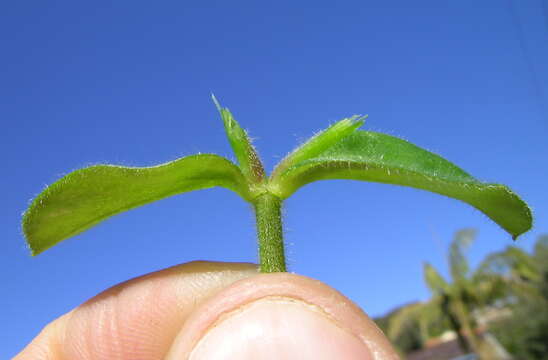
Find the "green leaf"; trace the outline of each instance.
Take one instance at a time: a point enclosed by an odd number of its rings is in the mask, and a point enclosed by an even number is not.
[[[450,292],[450,287],[448,283],[444,279],[437,271],[434,267],[427,263],[424,263],[423,268],[424,266],[424,278],[430,290],[434,293],[439,295],[446,294]]]
[[[278,175],[282,173],[288,168],[298,163],[314,157],[320,154],[353,132],[358,128],[363,125],[367,116],[354,115],[354,116],[339,121],[328,128],[320,132],[309,139],[303,144],[297,148],[283,159],[275,168],[271,176],[271,181],[275,182]]]
[[[229,110],[229,109],[221,107],[221,106],[213,94],[212,98],[220,114],[224,124],[225,131],[238,162],[240,168],[248,181],[252,184],[260,184],[265,178],[265,171],[260,159],[255,149],[251,143],[251,141],[246,131],[242,129]]]
[[[464,201],[481,211],[507,231],[515,238],[530,229],[532,224],[532,216],[528,205],[507,187],[499,184],[482,183],[458,167],[437,155],[420,148],[404,140],[380,133],[357,130],[323,152],[316,156],[297,163],[282,172],[268,185],[271,192],[284,199],[288,197],[299,188],[313,181],[332,179],[351,179],[407,186],[429,191]]]
[[[74,171],[54,183],[37,196],[23,216],[23,230],[33,255],[38,254],[61,241],[84,231],[109,217],[127,210],[173,195],[190,191],[218,186],[224,187],[236,192],[246,200],[251,200],[244,177],[238,167],[225,158],[211,154],[200,154],[183,158],[153,167],[126,167],[110,165],[97,165]]]

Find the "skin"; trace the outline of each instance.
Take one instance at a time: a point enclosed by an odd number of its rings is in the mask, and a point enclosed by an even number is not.
[[[382,360],[399,358],[387,339],[363,311],[336,290],[316,280],[290,273],[259,274],[255,265],[239,263],[190,262],[136,278],[110,288],[47,325],[42,331],[14,360],[94,360],[217,359],[276,358],[297,359],[309,356],[325,359],[335,358],[330,353],[343,354],[344,358]],[[265,331],[257,337],[247,330]],[[316,349],[320,355],[314,355]]]

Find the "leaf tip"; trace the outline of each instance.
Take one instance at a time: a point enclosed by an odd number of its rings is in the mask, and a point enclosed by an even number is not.
[[[218,111],[221,112],[222,110],[222,108],[219,102],[213,93],[211,93],[211,96],[212,100],[214,103]]]
[[[532,218],[531,221],[527,228],[517,233],[512,233],[510,234],[514,242],[518,240],[519,236],[520,237],[527,232],[533,227],[532,224]]]
[[[356,129],[364,125],[365,121],[368,117],[368,115],[356,115],[351,119],[353,122],[355,127],[353,128]]]

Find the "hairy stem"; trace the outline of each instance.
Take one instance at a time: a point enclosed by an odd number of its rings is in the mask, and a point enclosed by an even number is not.
[[[256,198],[253,205],[255,210],[259,248],[259,253],[260,271],[264,273],[281,272],[286,272],[283,236],[281,213],[281,208],[282,200],[279,198],[269,193],[265,193]]]

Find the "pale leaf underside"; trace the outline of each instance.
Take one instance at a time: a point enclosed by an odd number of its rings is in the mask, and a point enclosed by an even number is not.
[[[211,154],[198,154],[153,167],[127,167],[108,165],[97,165],[81,169],[70,173],[48,187],[33,201],[23,218],[23,230],[33,255],[37,254],[65,239],[82,232],[105,219],[121,212],[170,196],[190,191],[220,186],[234,191],[245,199],[249,198],[248,188],[244,178],[237,166],[223,157]]]

